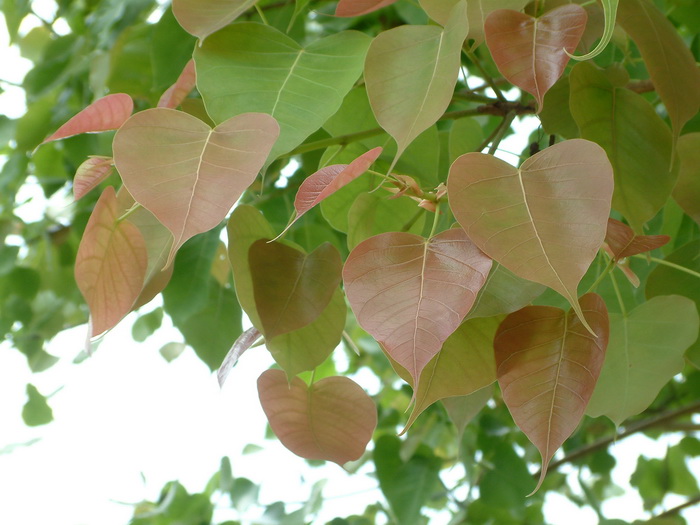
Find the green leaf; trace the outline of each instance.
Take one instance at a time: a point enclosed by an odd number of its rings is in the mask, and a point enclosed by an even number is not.
[[[584,55],[578,56],[567,53],[572,58],[580,61],[589,60],[597,56],[604,51],[612,38],[615,27],[618,6],[619,0],[601,0],[605,18],[604,30],[600,40],[594,49]]]
[[[183,28],[192,35],[199,37],[201,41],[213,33],[228,25],[255,4],[258,0],[230,0],[226,1],[216,0],[173,0],[173,13]]]
[[[26,392],[28,399],[22,410],[22,418],[27,426],[38,426],[50,423],[53,419],[53,413],[51,408],[48,404],[45,397],[37,390],[35,386],[31,384],[26,384]]]
[[[493,390],[491,386],[487,386],[467,395],[448,397],[441,400],[442,404],[444,405],[450,419],[457,429],[460,438],[464,432],[466,427],[486,405],[493,395]]]
[[[163,317],[163,308],[156,308],[156,309],[144,315],[142,315],[136,320],[132,326],[132,336],[135,341],[139,342],[143,342],[157,330],[161,326]]]
[[[545,286],[519,277],[499,263],[494,262],[488,277],[478,296],[473,308],[468,314],[468,318],[491,317],[496,315],[512,313],[529,304],[546,290]]]
[[[167,362],[171,362],[181,355],[182,353],[187,347],[184,343],[171,342],[166,344],[160,348],[159,352]]]
[[[348,248],[352,249],[365,240],[378,234],[399,231],[406,231],[412,233],[422,233],[425,220],[425,211],[417,206],[416,202],[406,197],[391,199],[380,195],[376,193],[360,193],[352,204],[347,213],[348,233],[347,238]]]
[[[677,145],[677,150],[680,163],[678,180],[673,190],[673,197],[676,201],[693,220],[700,225],[700,133],[696,132],[683,135],[679,138]]]
[[[479,123],[475,118],[467,117],[454,121],[449,133],[449,163],[450,165],[461,155],[471,152],[475,152],[482,143],[484,139],[483,129]]]

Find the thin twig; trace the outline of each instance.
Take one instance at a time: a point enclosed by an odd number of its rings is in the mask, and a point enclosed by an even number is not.
[[[680,504],[653,517],[646,521],[650,522],[654,520],[660,519],[673,516],[677,514],[682,510],[689,507],[696,505],[700,502],[700,494],[690,499],[684,503]]]

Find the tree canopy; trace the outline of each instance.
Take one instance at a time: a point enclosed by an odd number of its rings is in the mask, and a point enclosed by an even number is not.
[[[663,460],[640,457],[631,480],[654,523],[684,523],[680,510],[700,500],[700,489],[687,461],[700,454],[693,413],[700,411],[700,67],[700,3],[696,0],[281,0],[95,0],[57,0],[55,16],[26,33],[19,26],[33,11],[29,0],[1,2],[10,40],[34,65],[22,82],[28,111],[18,120],[0,115],[0,236],[0,331],[37,374],[58,362],[45,343],[69,327],[87,324],[86,358],[127,314],[137,311],[134,334],[142,342],[159,327],[165,314],[223,386],[246,352],[269,351],[277,365],[259,376],[257,396],[277,440],[309,462],[332,461],[350,471],[371,463],[386,501],[332,521],[333,525],[374,523],[378,518],[402,525],[425,523],[424,508],[449,509],[453,523],[543,523],[543,497],[552,490],[595,510],[602,524],[622,524],[605,518],[600,503],[615,492],[610,444],[636,433],[682,432]],[[256,492],[251,481],[234,477],[227,459],[202,494],[189,494],[176,481],[164,488],[161,500],[136,507],[133,524],[212,523],[212,493],[229,493],[234,506]],[[49,202],[72,203],[62,211],[48,206],[37,222],[21,219],[19,194],[28,185],[38,185]],[[318,493],[306,507],[288,514],[282,502],[265,509],[265,523],[308,523],[323,502]],[[23,415],[28,426],[50,423],[52,413],[42,393],[29,383]],[[501,149],[518,120],[536,119],[537,125],[522,153]],[[458,462],[465,468],[460,498],[439,477]],[[360,369],[375,374],[383,390],[370,397],[354,379]],[[666,494],[686,495],[689,503],[667,509]],[[580,473],[578,488],[558,469],[569,464]],[[161,349],[166,359],[176,359],[179,348]]]

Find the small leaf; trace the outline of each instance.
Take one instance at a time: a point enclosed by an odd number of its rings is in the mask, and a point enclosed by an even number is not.
[[[191,58],[187,63],[176,82],[165,91],[159,100],[157,106],[161,107],[174,109],[178,107],[187,96],[196,86],[196,74],[194,61]]]
[[[604,151],[594,143],[579,138],[556,144],[531,157],[518,169],[490,155],[475,153],[463,155],[452,165],[448,181],[449,202],[455,217],[472,241],[485,253],[518,276],[550,287],[565,297],[585,324],[577,299],[577,285],[596,256],[605,236],[613,187],[612,169]]]
[[[681,207],[700,226],[700,133],[696,132],[683,135],[678,139],[677,150],[680,162],[680,166],[678,180],[673,190],[673,197]]]
[[[145,241],[138,228],[127,220],[118,221],[119,217],[116,195],[113,187],[107,187],[98,201],[88,222],[76,256],[75,271],[76,282],[89,307],[92,320],[90,337],[101,334],[115,326],[131,309],[143,288],[148,262],[148,256]]]
[[[616,18],[619,0],[601,0],[605,21],[603,32],[600,40],[595,48],[589,52],[580,56],[576,56],[567,52],[570,57],[578,61],[589,60],[597,56],[604,51],[612,38],[615,27]]]
[[[299,250],[280,243],[259,240],[251,245],[249,253],[249,262],[254,291],[255,303],[263,327],[262,331],[267,339],[304,327],[314,321],[328,305],[341,279],[342,262],[339,252],[330,243],[325,243],[308,255]]]
[[[187,32],[203,40],[208,36],[229,24],[254,5],[257,0],[173,0],[172,5],[173,12],[178,22]]]
[[[262,167],[279,133],[279,126],[269,115],[250,113],[231,118],[212,129],[202,121],[185,113],[165,108],[154,108],[137,113],[124,124],[114,137],[114,161],[125,185],[135,200],[153,213],[173,234],[174,242],[169,254],[167,265],[171,263],[177,250],[192,236],[212,229],[223,220],[236,201],[253,181]]]
[[[670,241],[670,237],[666,235],[635,235],[634,231],[627,225],[615,219],[609,218],[605,240],[612,252],[615,259],[619,259],[646,252],[651,251],[665,245]]]
[[[445,341],[458,327],[470,309],[491,267],[491,260],[478,250],[461,229],[450,229],[429,239],[407,233],[387,233],[378,235],[360,243],[350,254],[342,271],[346,294],[360,326],[372,335],[400,365],[406,369],[416,384],[424,367],[439,351]]]
[[[346,377],[330,377],[322,379],[309,387],[297,378],[293,378],[290,384],[284,371],[271,369],[264,372],[257,381],[260,401],[274,433],[286,448],[303,458],[332,461],[340,465],[361,458],[377,424],[376,406],[361,387]]]
[[[479,294],[473,307],[467,318],[490,317],[502,314],[508,314],[516,311],[528,305],[545,291],[546,287],[542,285],[519,277],[499,263],[494,263],[487,279]]]
[[[133,102],[130,96],[122,93],[116,93],[104,97],[91,104],[69,120],[54,133],[45,139],[42,144],[53,141],[84,133],[93,133],[117,129],[129,118],[133,109]]]
[[[448,397],[441,400],[447,412],[450,419],[457,429],[460,438],[466,427],[487,404],[493,395],[493,391],[491,386],[486,386],[470,394],[461,396]]]
[[[96,187],[110,175],[113,169],[113,159],[109,157],[91,156],[79,166],[74,177],[73,185],[74,199],[77,201],[89,192]]]
[[[541,109],[545,93],[553,86],[562,74],[569,59],[569,54],[575,50],[585,29],[587,17],[586,11],[577,4],[567,4],[554,9],[537,18],[516,11],[504,9],[493,11],[486,19],[484,29],[488,47],[499,70],[510,82],[533,95],[537,101],[538,113]]]
[[[251,327],[243,332],[237,339],[227,354],[217,372],[217,377],[220,388],[221,386],[222,388],[230,372],[237,362],[241,355],[251,347],[262,335],[255,327]]]
[[[396,2],[396,0],[339,0],[336,8],[335,15],[341,17],[354,17],[363,15],[372,12]]]
[[[160,348],[159,352],[162,356],[167,362],[171,362],[181,355],[188,346],[183,343],[175,342],[167,343]]]
[[[45,397],[37,390],[35,386],[27,383],[26,387],[27,401],[23,407],[22,412],[22,418],[27,426],[37,426],[50,423],[53,419],[53,413],[51,408],[48,404]]]
[[[578,426],[591,396],[602,367],[608,342],[608,315],[603,299],[595,294],[585,294],[580,301],[580,307],[596,335],[592,338],[574,312],[546,306],[529,306],[508,316],[500,326],[494,340],[498,379],[504,400],[515,422],[542,454],[542,466],[539,482],[532,495],[538,490],[546,475],[548,463],[556,451]]]

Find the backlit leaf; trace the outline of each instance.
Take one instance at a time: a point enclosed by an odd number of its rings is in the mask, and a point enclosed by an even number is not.
[[[73,186],[74,199],[77,201],[97,186],[110,175],[113,169],[113,159],[109,157],[104,157],[95,156],[90,157],[79,166],[74,177]]]
[[[173,0],[172,5],[173,13],[182,27],[189,33],[203,40],[208,36],[229,24],[254,5],[257,0]]]
[[[118,221],[119,213],[115,191],[113,187],[107,187],[98,201],[88,222],[76,256],[75,271],[76,282],[89,307],[92,320],[90,336],[98,335],[115,326],[131,309],[139,295],[144,284],[148,261],[146,244],[138,228],[127,220]]]
[[[455,217],[476,245],[485,253],[518,276],[553,288],[567,299],[584,323],[577,301],[577,285],[596,256],[605,236],[613,185],[612,171],[604,151],[594,143],[579,138],[554,145],[529,158],[518,169],[490,155],[471,153],[458,158],[452,166],[448,180],[449,202]]]
[[[258,240],[251,245],[249,253],[249,262],[254,291],[255,303],[263,327],[262,331],[268,339],[303,327],[314,321],[328,305],[341,279],[342,261],[337,249],[327,242],[307,255],[296,249],[278,242],[268,242],[264,240]]]
[[[368,52],[365,67],[365,81],[371,106],[378,122],[396,141],[398,146],[394,164],[413,140],[438,120],[450,103],[459,72],[461,48],[467,34],[466,3],[461,1],[453,10],[450,19],[444,29],[434,26],[402,26],[382,32],[373,40]]]
[[[619,259],[646,252],[651,251],[668,243],[671,237],[665,235],[635,235],[634,231],[627,225],[615,219],[609,218],[605,240],[612,252],[615,259]]]
[[[515,422],[542,454],[542,464],[540,479],[533,493],[538,490],[547,472],[547,466],[556,451],[578,426],[595,387],[605,356],[609,331],[607,310],[601,297],[595,294],[585,294],[580,301],[580,307],[596,335],[592,337],[573,311],[565,312],[555,307],[529,306],[509,315],[500,326],[494,340],[498,379],[504,400]]]
[[[581,61],[584,60],[589,60],[597,56],[604,51],[612,38],[615,27],[618,6],[619,0],[601,0],[603,10],[605,19],[603,33],[596,47],[584,55],[578,56],[570,54],[571,58]]]
[[[534,299],[543,293],[546,288],[542,285],[519,277],[499,263],[494,263],[487,279],[479,294],[473,307],[467,318],[488,317],[503,314],[508,314],[516,311],[531,303]]]
[[[290,383],[282,370],[266,370],[258,380],[258,391],[263,409],[275,434],[284,446],[296,454],[307,459],[327,460],[342,465],[347,462],[358,459],[363,454],[377,423],[376,409],[373,402],[361,387],[346,377],[328,377],[316,382],[309,387],[298,378],[293,378]]]
[[[255,327],[251,327],[243,332],[236,340],[224,359],[217,372],[217,379],[220,387],[222,388],[230,372],[242,354],[250,348],[262,335]]]
[[[683,135],[678,139],[677,150],[680,162],[680,166],[678,180],[673,191],[673,196],[676,201],[691,218],[700,225],[700,133],[696,132]]]
[[[381,343],[394,360],[407,370],[416,385],[424,367],[440,350],[444,342],[458,327],[468,312],[487,276],[492,262],[469,239],[461,229],[450,229],[429,239],[407,233],[387,233],[375,236],[359,244],[348,257],[343,272],[343,277],[346,294],[360,326]]]
[[[484,28],[487,45],[499,70],[510,82],[536,97],[538,112],[542,107],[544,95],[556,82],[562,74],[569,59],[568,54],[576,49],[585,28],[587,17],[585,10],[577,4],[568,4],[554,9],[537,18],[516,11],[504,9],[493,11],[486,19]]]
[[[493,395],[493,391],[491,386],[487,386],[467,395],[443,398],[441,401],[445,408],[450,419],[457,429],[460,437],[466,427],[486,405]]]
[[[174,109],[178,107],[187,96],[196,86],[196,74],[194,61],[190,59],[187,63],[176,82],[165,91],[159,100],[157,106]]]
[[[41,144],[84,133],[92,133],[117,129],[129,118],[133,109],[133,102],[130,96],[122,93],[117,93],[102,97],[84,109],[59,128],[56,132],[45,139]]]
[[[27,383],[26,388],[27,400],[22,409],[22,418],[25,424],[30,427],[42,425],[50,423],[53,419],[53,412],[51,408],[48,404],[45,396],[40,393],[35,386]]]
[[[114,154],[115,164],[127,188],[136,201],[153,213],[173,234],[174,242],[168,257],[168,266],[181,245],[192,236],[212,229],[223,220],[236,201],[256,177],[278,135],[279,127],[269,115],[249,113],[231,118],[212,129],[202,121],[185,113],[165,108],[154,108],[137,113],[124,124],[114,137]]]
[[[340,0],[337,5],[335,15],[341,17],[351,17],[360,16],[382,8],[396,2],[396,0]]]

